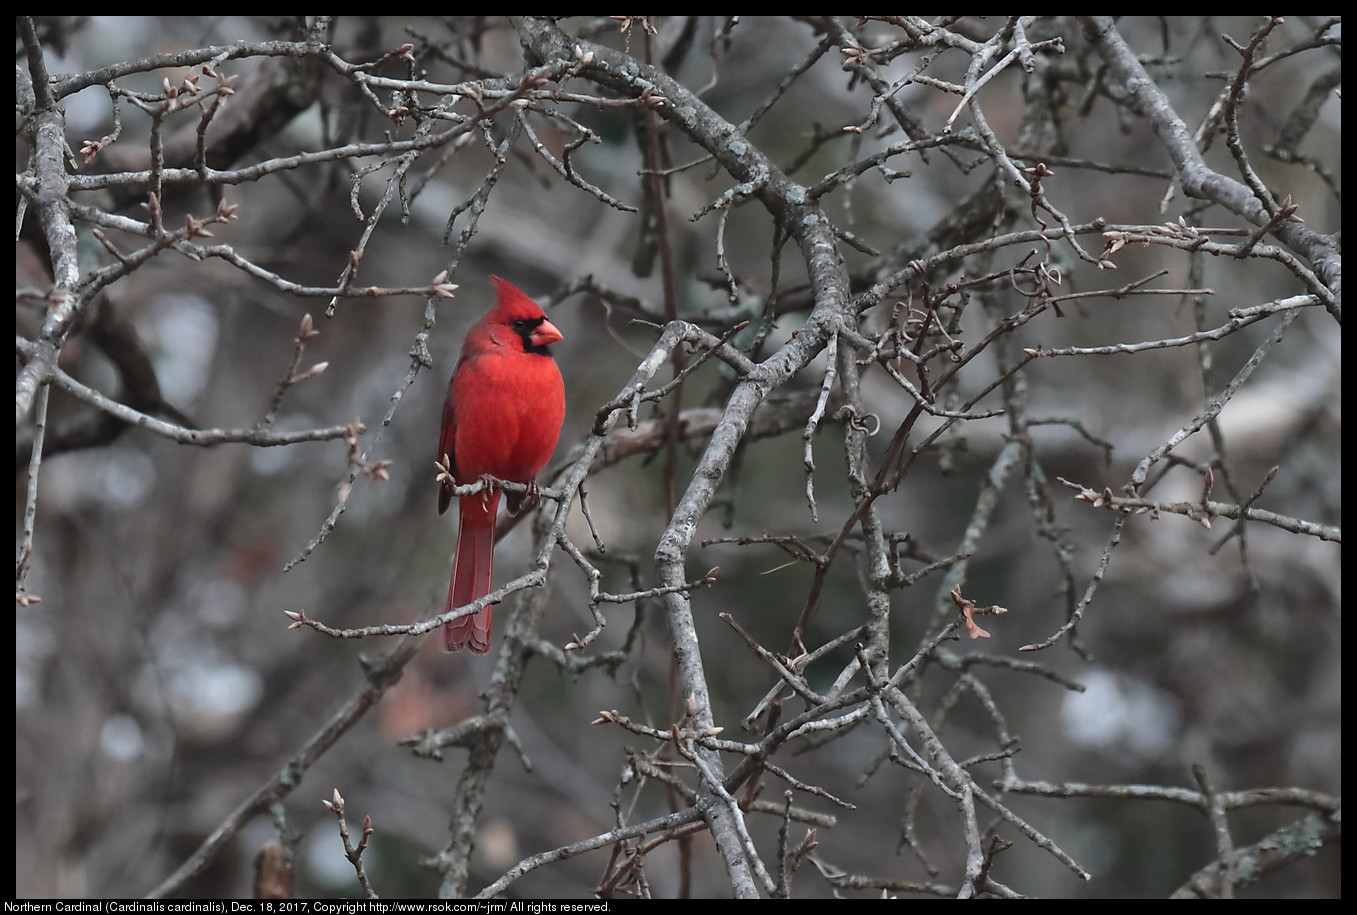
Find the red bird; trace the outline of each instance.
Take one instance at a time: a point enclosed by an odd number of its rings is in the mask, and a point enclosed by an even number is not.
[[[552,457],[564,418],[564,385],[548,345],[564,338],[538,305],[508,281],[492,276],[498,301],[467,334],[458,363],[450,381],[442,416],[439,459],[450,458],[451,479],[443,478],[439,495],[439,514],[445,512],[452,500],[452,482],[466,486],[486,474],[507,481],[531,483]],[[501,490],[487,490],[459,498],[460,521],[447,611],[487,595],[492,589],[495,525]],[[475,614],[444,624],[445,650],[454,651],[468,645],[476,654],[489,651],[492,614],[488,606]],[[509,493],[509,511],[519,511],[525,501],[536,499],[523,493]]]

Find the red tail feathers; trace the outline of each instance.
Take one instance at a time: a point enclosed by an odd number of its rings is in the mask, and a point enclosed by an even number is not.
[[[486,595],[492,590],[495,523],[501,492],[497,490],[487,499],[484,492],[459,498],[459,528],[452,576],[446,610],[463,606]],[[453,652],[468,645],[474,653],[486,653],[490,648],[491,610],[489,605],[475,614],[446,623],[444,630],[445,649]]]

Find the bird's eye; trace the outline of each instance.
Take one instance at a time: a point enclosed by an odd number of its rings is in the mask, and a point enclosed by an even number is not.
[[[534,319],[519,318],[512,321],[512,327],[515,332],[521,335],[525,335],[531,333],[540,322]]]

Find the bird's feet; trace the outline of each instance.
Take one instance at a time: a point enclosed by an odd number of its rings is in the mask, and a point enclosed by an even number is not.
[[[489,474],[482,474],[477,477],[483,487],[480,494],[484,505],[488,509],[495,494],[497,479]],[[510,503],[512,506],[512,499]]]
[[[506,492],[506,508],[510,514],[516,516],[535,509],[541,500],[541,489],[535,480],[530,480],[526,482],[527,492]]]

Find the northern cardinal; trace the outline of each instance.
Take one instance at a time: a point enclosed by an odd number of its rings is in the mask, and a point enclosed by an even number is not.
[[[439,459],[449,458],[452,481],[443,477],[439,495],[439,514],[445,512],[452,500],[452,483],[466,485],[486,474],[502,480],[531,484],[553,455],[564,418],[564,385],[548,345],[564,338],[538,305],[516,287],[499,277],[493,277],[497,302],[468,333],[443,406]],[[465,605],[491,592],[496,518],[501,490],[489,489],[459,498],[460,520],[447,610]],[[444,624],[445,649],[452,652],[468,644],[476,654],[489,651],[492,612],[488,606],[475,614]],[[536,501],[535,493],[509,493],[508,508],[515,513],[528,501]]]

